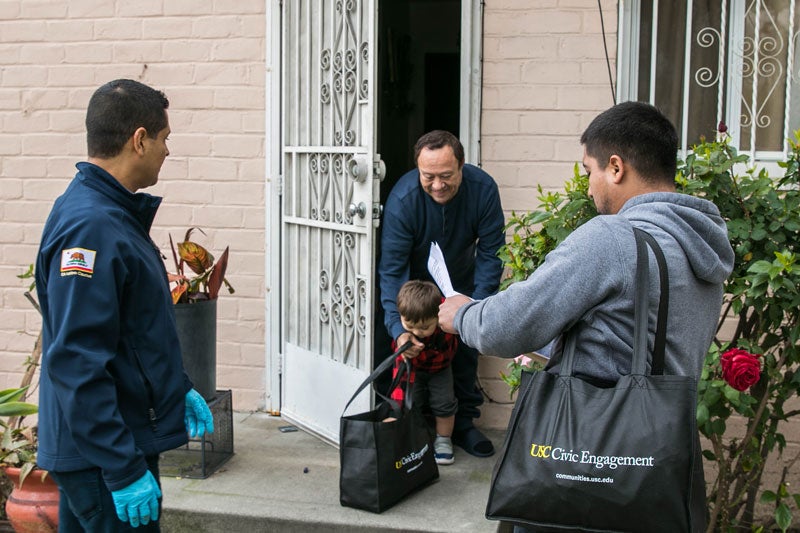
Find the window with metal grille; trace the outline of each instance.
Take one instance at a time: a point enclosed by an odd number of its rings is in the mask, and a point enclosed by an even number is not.
[[[768,163],[783,159],[788,150],[787,139],[794,139],[794,131],[800,128],[800,60],[800,15],[796,0],[621,0],[619,5],[618,62],[618,100],[648,101],[658,107],[676,124],[684,153],[703,137],[712,138],[720,122],[726,125],[734,146],[757,162]]]

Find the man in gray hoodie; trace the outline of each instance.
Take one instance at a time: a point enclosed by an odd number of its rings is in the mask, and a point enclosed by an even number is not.
[[[634,289],[636,254],[633,226],[645,230],[655,238],[665,253],[669,274],[669,310],[664,373],[699,377],[705,354],[712,341],[721,309],[724,282],[732,271],[734,255],[728,239],[726,225],[714,203],[675,192],[678,135],[670,122],[654,106],[628,101],[612,107],[595,118],[580,138],[584,148],[583,165],[589,176],[589,192],[600,214],[570,234],[526,280],[513,284],[506,290],[477,302],[461,294],[449,298],[440,306],[439,321],[443,330],[460,335],[463,342],[484,354],[511,357],[539,349],[569,329],[576,333],[575,376],[607,385],[630,372],[634,322]],[[658,270],[651,256],[651,313],[655,313],[658,296]],[[558,372],[562,343],[556,342],[547,371]],[[655,320],[651,320],[649,346],[652,350]]]

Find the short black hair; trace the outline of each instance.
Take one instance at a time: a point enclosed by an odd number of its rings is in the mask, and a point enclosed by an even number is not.
[[[139,82],[128,79],[119,79],[104,84],[95,91],[89,102],[86,115],[87,147],[89,156],[104,159],[118,155],[127,141],[139,127],[146,128],[149,138],[155,138],[161,130],[167,127],[168,121],[165,111],[169,106],[169,102],[164,93]]]
[[[463,145],[457,137],[448,131],[442,130],[434,130],[425,134],[419,138],[414,147],[414,161],[416,166],[421,151],[425,148],[432,150],[436,150],[446,146],[450,146],[456,159],[460,167],[463,166],[465,159]]]
[[[399,313],[404,320],[413,324],[417,324],[434,318],[438,318],[438,312],[441,301],[441,293],[437,285],[429,281],[419,280],[409,280],[402,285],[396,298],[396,304]]]
[[[677,167],[678,136],[674,126],[659,110],[652,105],[640,102],[624,102],[610,108],[596,117],[582,134],[580,141],[585,147],[587,155],[596,159],[601,166],[607,164],[611,156],[615,154],[637,171],[644,181],[674,184]]]

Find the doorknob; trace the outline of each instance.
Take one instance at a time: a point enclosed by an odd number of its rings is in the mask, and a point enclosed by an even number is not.
[[[348,162],[348,169],[353,179],[358,182],[362,182],[366,179],[369,169],[369,164],[366,156],[362,154],[357,154]]]
[[[357,154],[350,159],[348,165],[348,170],[352,178],[358,182],[362,182],[367,178],[370,167],[369,160],[365,154]],[[381,160],[379,155],[376,154],[376,159],[372,162],[372,168],[373,178],[376,178],[382,181],[385,177],[386,171],[385,163]]]
[[[358,205],[351,203],[348,208],[348,214],[350,217],[354,217],[357,215],[362,219],[366,216],[367,208],[364,202],[360,202]]]

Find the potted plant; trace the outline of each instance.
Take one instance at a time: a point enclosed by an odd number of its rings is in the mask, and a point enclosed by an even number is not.
[[[38,409],[36,405],[21,401],[29,387],[22,387],[0,391],[0,418],[0,447],[0,463],[5,471],[8,467],[19,469],[18,478],[19,485],[24,483],[25,479],[35,467],[36,453],[36,443],[35,428],[27,428],[21,427],[22,417],[37,413]]]
[[[25,416],[37,413],[37,406],[21,401],[27,390],[28,386],[0,391],[0,461],[0,466],[12,485],[11,493],[6,495],[5,510],[7,517],[17,533],[51,531],[57,530],[59,494],[57,486],[47,472],[36,467],[36,453],[37,447],[36,428],[21,426]]]
[[[234,289],[225,277],[228,259],[229,250],[228,246],[216,261],[211,253],[201,245],[190,240],[195,230],[205,234],[200,228],[190,227],[187,231],[183,241],[175,244],[170,234],[169,238],[172,255],[175,266],[175,272],[168,275],[169,281],[174,284],[171,290],[175,311],[178,335],[183,356],[184,366],[196,389],[208,402],[216,396],[216,331],[217,299],[221,288],[224,284],[229,293],[235,293]]]
[[[697,426],[705,438],[703,456],[711,476],[707,476],[708,531],[753,530],[788,530],[800,509],[800,492],[792,482],[800,452],[788,446],[783,430],[800,412],[792,403],[800,392],[800,301],[800,269],[798,265],[800,247],[800,143],[791,141],[787,160],[778,164],[785,169],[783,177],[770,177],[766,170],[753,168],[747,155],[737,154],[721,123],[714,141],[701,141],[678,167],[677,190],[714,201],[726,222],[735,257],[734,270],[725,285],[725,296],[717,335],[709,350],[698,386]],[[513,230],[513,237],[499,253],[511,273],[504,286],[526,277],[544,261],[544,256],[578,226],[596,214],[588,193],[588,177],[580,174],[576,164],[573,179],[567,183],[565,193],[543,193],[540,187],[540,209],[522,216],[513,212],[507,227]],[[512,388],[517,387],[523,363],[513,360],[506,380]],[[778,462],[777,475],[764,476],[768,461]]]
[[[20,401],[26,392],[28,387],[0,391],[0,415],[11,417],[9,421],[1,420],[2,432],[0,439],[0,463],[5,475],[12,484],[12,489],[6,500],[5,507],[6,516],[16,532],[20,533],[52,531],[57,531],[59,496],[58,487],[46,471],[36,467],[37,440],[35,427],[22,427],[21,422],[24,416],[37,413],[37,406]],[[16,424],[11,423],[16,419]]]
[[[40,331],[31,354],[26,361],[26,368],[20,388],[8,389],[0,392],[0,466],[6,479],[10,481],[10,492],[3,492],[4,509],[7,517],[17,532],[56,531],[58,522],[58,507],[59,495],[57,485],[45,470],[36,467],[36,455],[38,444],[36,426],[25,427],[25,416],[37,414],[38,406],[24,402],[28,393],[41,357],[41,333]],[[41,311],[38,304],[32,293],[34,286],[32,282],[24,294],[37,311]],[[17,276],[22,279],[33,279],[33,265],[29,265],[26,272]]]

